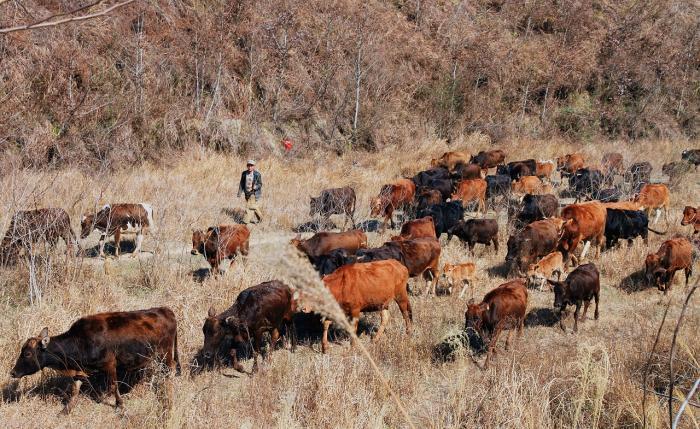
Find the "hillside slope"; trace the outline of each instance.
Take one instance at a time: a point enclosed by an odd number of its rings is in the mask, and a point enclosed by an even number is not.
[[[599,0],[592,2],[542,0],[521,2],[489,1],[324,1],[180,0],[171,2],[137,1],[116,11],[107,18],[0,36],[0,149],[3,161],[31,165],[83,163],[87,166],[117,167],[148,159],[160,159],[173,151],[197,145],[240,153],[262,154],[281,150],[280,140],[287,136],[296,143],[294,151],[369,149],[395,144],[410,147],[413,141],[435,137],[451,140],[477,130],[497,141],[507,136],[593,138],[696,138],[699,128],[700,82],[700,5],[679,0],[621,1]],[[0,3],[0,27],[28,23],[84,5],[86,0],[29,1]]]

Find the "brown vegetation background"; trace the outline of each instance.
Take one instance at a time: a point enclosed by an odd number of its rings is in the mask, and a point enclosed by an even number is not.
[[[364,1],[142,0],[117,10],[107,18],[0,36],[0,152],[3,165],[63,165],[116,168],[147,160],[162,160],[174,151],[199,147],[254,156],[282,151],[280,140],[289,136],[296,144],[293,155],[318,150],[342,152],[356,148],[371,150],[393,145],[411,149],[426,138],[454,139],[477,131],[498,142],[507,137],[592,139],[697,138],[700,101],[700,7],[697,2],[674,0],[516,1],[487,0],[471,1],[422,0]],[[25,24],[87,4],[76,0],[14,0],[0,3],[0,27]]]

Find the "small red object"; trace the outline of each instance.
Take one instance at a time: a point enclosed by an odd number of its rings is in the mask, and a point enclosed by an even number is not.
[[[283,139],[282,143],[286,151],[287,151],[291,150],[293,146],[293,142],[290,139],[286,138],[284,139]]]

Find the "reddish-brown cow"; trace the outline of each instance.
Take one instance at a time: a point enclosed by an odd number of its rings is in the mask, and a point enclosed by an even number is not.
[[[650,284],[655,285],[666,294],[671,287],[676,272],[680,270],[685,270],[686,286],[692,273],[693,260],[694,258],[692,245],[688,239],[684,237],[677,237],[663,242],[658,251],[647,256],[645,262],[645,272],[647,280]]]
[[[24,248],[27,252],[31,251],[33,245],[42,240],[46,241],[51,247],[55,247],[60,237],[65,241],[68,255],[73,253],[73,246],[77,245],[76,237],[70,225],[70,218],[66,211],[61,208],[45,208],[36,210],[20,211],[14,214],[0,246],[0,263],[14,263],[20,250]]]
[[[536,161],[536,170],[535,174],[538,178],[543,179],[547,179],[547,181],[551,181],[551,176],[556,166],[554,161],[549,160],[545,161],[541,160],[542,161]]]
[[[538,176],[523,176],[518,180],[512,182],[511,187],[512,192],[518,194],[528,194],[535,195],[550,194],[554,192],[551,185],[543,183]]]
[[[392,241],[419,238],[436,238],[436,234],[433,219],[430,215],[422,218],[416,219],[405,223],[402,227],[399,235],[390,237]]]
[[[453,171],[458,164],[469,164],[470,158],[469,154],[462,152],[453,151],[449,152],[445,152],[440,158],[431,160],[431,167],[442,167],[446,168],[450,171]]]
[[[373,340],[377,341],[381,336],[389,320],[389,315],[388,305],[392,300],[396,302],[400,309],[406,326],[407,335],[411,333],[412,312],[408,297],[407,286],[409,274],[405,266],[395,260],[379,261],[346,265],[326,276],[322,280],[347,316],[351,318],[354,331],[356,333],[361,312],[381,311],[381,322],[378,330]],[[326,352],[328,348],[327,332],[332,321],[326,320],[323,324],[322,353]]]
[[[656,216],[652,223],[656,223],[660,217],[661,211],[663,208],[665,218],[668,225],[668,210],[670,206],[670,192],[667,186],[663,184],[645,184],[633,201],[639,204],[639,210],[646,210],[647,215],[650,219],[652,210],[656,210]]]
[[[372,199],[370,203],[372,216],[384,216],[384,221],[382,228],[385,231],[387,222],[389,222],[392,230],[395,226],[393,219],[393,213],[395,209],[410,207],[415,196],[416,186],[412,180],[408,179],[400,179],[392,184],[383,186],[378,197]]]
[[[314,262],[319,257],[327,254],[336,249],[345,249],[350,255],[354,255],[357,250],[367,248],[367,237],[365,233],[360,230],[351,230],[337,233],[333,232],[320,232],[308,239],[304,240],[298,235],[290,241],[292,245],[305,254]]]
[[[478,206],[477,211],[484,212],[486,211],[486,203],[485,205],[487,184],[486,180],[482,179],[473,179],[469,180],[463,180],[457,183],[456,191],[451,196],[451,200],[462,200],[462,205],[466,207],[467,204],[473,201],[478,201]]]
[[[562,157],[557,157],[557,170],[561,172],[562,176],[567,176],[572,175],[578,170],[584,167],[585,163],[585,159],[582,154],[578,153],[568,154]]]
[[[475,304],[473,299],[469,301],[465,316],[465,324],[467,329],[473,329],[480,334],[484,341],[488,343],[488,350],[484,368],[487,368],[490,359],[495,350],[499,336],[503,330],[509,330],[506,340],[505,349],[508,351],[512,329],[517,329],[519,337],[523,330],[528,298],[528,294],[524,279],[516,279],[503,284],[487,293],[480,304]]]
[[[694,230],[693,234],[697,234],[700,230],[700,208],[695,208],[691,206],[684,207],[683,218],[681,222],[681,226],[692,225]]]
[[[565,267],[570,258],[578,265],[578,258],[573,254],[581,240],[586,242],[580,258],[582,260],[585,256],[592,242],[596,248],[596,257],[599,257],[601,250],[605,243],[605,229],[607,214],[606,207],[601,203],[596,201],[570,205],[562,209],[561,214],[561,218],[565,221],[562,227],[562,232],[559,241],[559,249],[564,256]]]
[[[194,230],[192,236],[192,248],[191,253],[194,255],[200,254],[204,256],[215,274],[223,271],[220,266],[222,261],[229,258],[231,261],[229,265],[232,265],[237,254],[248,255],[249,249],[249,242],[250,232],[246,225],[232,224],[234,225],[222,225],[209,227],[206,232],[199,230]]]

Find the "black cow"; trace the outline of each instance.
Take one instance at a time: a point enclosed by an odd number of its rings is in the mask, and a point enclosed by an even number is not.
[[[473,254],[476,242],[488,246],[493,243],[495,251],[498,252],[498,224],[496,219],[471,219],[464,221],[460,221],[454,226],[448,230],[448,243],[454,235],[467,244],[471,253]]]
[[[436,167],[428,170],[422,171],[418,173],[411,179],[415,183],[416,187],[427,186],[430,181],[438,179],[449,179],[450,175],[449,171],[445,168],[441,167]]]
[[[461,201],[453,201],[439,204],[435,204],[425,209],[419,211],[417,217],[420,218],[427,216],[432,216],[435,227],[436,235],[438,239],[442,234],[447,232],[449,228],[451,228],[456,225],[458,221],[462,220],[464,216],[464,208],[462,205]]]
[[[622,199],[623,195],[622,191],[615,187],[609,188],[600,190],[597,195],[597,200],[604,203],[618,202]]]
[[[603,175],[599,170],[587,168],[583,168],[577,170],[569,180],[569,190],[575,197],[577,202],[584,198],[592,199],[596,199],[603,183]]]
[[[536,167],[536,161],[533,159],[529,159],[525,160],[519,161],[514,161],[507,164],[497,166],[496,172],[498,176],[502,174],[510,176],[511,180],[519,180],[523,176],[531,176],[536,175],[537,168]]]
[[[508,198],[510,194],[511,190],[511,179],[509,175],[499,174],[495,175],[489,175],[485,177],[487,183],[486,198],[490,202],[499,196],[503,196],[504,198]]]
[[[557,197],[551,194],[537,195],[526,194],[520,205],[520,211],[517,215],[515,223],[516,228],[520,228],[533,222],[547,218],[556,216],[559,209],[559,203]]]
[[[554,303],[554,307],[559,307],[560,313],[560,328],[565,331],[564,320],[564,313],[567,305],[576,305],[574,316],[574,332],[577,332],[578,317],[582,301],[584,305],[583,320],[585,318],[591,299],[595,299],[596,307],[594,316],[597,321],[599,317],[600,281],[599,271],[594,264],[590,263],[579,266],[569,274],[565,281],[561,282],[559,281],[547,280],[553,287],[555,298]]]
[[[253,371],[257,371],[258,363],[258,355],[262,350],[264,334],[269,332],[271,337],[271,347],[276,344],[284,327],[291,337],[292,343],[292,352],[296,347],[296,340],[292,324],[292,317],[296,309],[296,294],[286,285],[279,281],[274,280],[249,287],[241,292],[232,306],[221,314],[217,314],[214,308],[210,308],[203,327],[204,338],[203,357],[209,363],[213,360],[218,361],[230,355],[233,362],[233,368],[243,373],[243,368],[237,360],[235,348],[243,346],[248,343],[252,345],[254,360]]]
[[[457,182],[461,180],[468,180],[481,178],[481,168],[479,165],[471,163],[471,164],[458,163],[450,177],[453,182]]]
[[[319,197],[311,197],[310,202],[310,211],[309,216],[312,217],[319,213],[323,218],[328,219],[331,214],[345,214],[345,219],[344,224],[342,229],[345,230],[348,218],[352,221],[353,230],[355,227],[354,215],[356,203],[356,195],[354,189],[350,187],[343,187],[323,190]]]
[[[449,179],[433,179],[428,182],[421,190],[426,189],[433,189],[439,191],[441,195],[442,201],[447,200],[451,196],[453,188],[452,181]]]
[[[663,233],[653,230],[648,227],[648,216],[644,211],[626,210],[607,208],[607,214],[605,230],[606,242],[606,247],[610,248],[617,243],[619,239],[627,239],[630,246],[634,238],[638,237],[642,237],[646,245],[649,231],[662,235]]]
[[[700,149],[685,149],[681,155],[681,159],[686,161],[689,163],[694,165],[697,171],[698,164],[700,166]]]
[[[361,263],[392,259],[393,259],[398,261],[405,265],[403,255],[401,251],[401,247],[393,244],[386,243],[382,246],[377,248],[365,249],[360,249],[356,254],[356,262]]]
[[[330,274],[340,267],[354,262],[355,258],[349,255],[345,249],[335,249],[327,254],[316,257],[313,262],[314,266],[321,276],[324,276]]]

